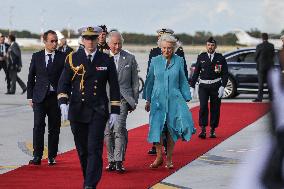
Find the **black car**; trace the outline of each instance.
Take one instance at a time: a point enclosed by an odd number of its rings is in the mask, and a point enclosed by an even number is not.
[[[223,98],[232,98],[236,96],[241,93],[254,93],[258,91],[258,81],[256,68],[255,55],[256,48],[243,48],[228,52],[223,54],[227,61],[229,74],[229,77],[227,85],[225,88]],[[277,51],[276,49],[274,59],[274,65],[279,68],[279,60]],[[192,76],[195,69],[195,63],[192,63],[190,70],[190,77]],[[268,85],[264,84],[264,92],[267,92],[267,86]]]

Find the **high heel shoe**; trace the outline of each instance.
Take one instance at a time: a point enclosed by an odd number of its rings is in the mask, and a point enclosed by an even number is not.
[[[169,169],[173,169],[174,167],[173,163],[171,161],[170,163],[166,163],[165,168]]]
[[[149,167],[152,168],[157,168],[163,164],[163,159],[159,160],[155,160],[152,164],[151,163]]]

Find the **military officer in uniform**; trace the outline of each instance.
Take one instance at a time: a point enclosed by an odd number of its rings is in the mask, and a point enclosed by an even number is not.
[[[103,52],[108,53],[110,49],[106,41],[106,37],[108,33],[107,28],[105,25],[101,25],[98,27],[102,28],[102,31],[98,38],[98,42],[97,49],[101,52]]]
[[[109,125],[115,125],[120,112],[120,93],[116,68],[113,59],[108,55],[97,50],[98,35],[103,31],[100,27],[86,27],[79,29],[82,37],[82,41],[84,45],[84,49],[71,53],[67,56],[65,66],[59,81],[58,94],[58,98],[63,120],[69,119],[76,147],[80,161],[84,179],[84,189],[94,189],[100,180],[102,173],[102,167],[103,163],[102,158],[104,136],[104,132],[107,120],[109,120]],[[109,82],[109,92],[111,113],[109,113],[109,100],[107,95],[106,86]]]
[[[220,112],[221,99],[226,85],[228,80],[228,72],[227,63],[224,57],[219,53],[215,52],[216,47],[217,49],[217,44],[213,37],[211,37],[207,40],[206,47],[207,51],[200,54],[197,59],[196,68],[193,75],[191,84],[191,89],[192,95],[194,92],[194,88],[197,81],[199,77],[199,98],[200,102],[199,119],[199,124],[202,130],[198,137],[205,139],[206,137],[206,127],[208,124],[208,101],[210,98],[210,125],[211,129],[210,134],[210,138],[216,138],[215,130],[218,126],[219,122]]]
[[[147,73],[148,73],[150,67],[150,63],[152,58],[162,54],[161,48],[160,47],[156,47],[152,49],[151,50],[149,56],[148,62]],[[184,62],[184,70],[186,78],[188,79],[188,72],[187,68],[186,61],[184,54],[183,48],[181,46],[176,50],[175,54],[183,58]],[[171,29],[165,28],[164,28],[157,30],[158,38],[158,39],[164,34],[174,34],[174,31]],[[154,145],[153,145],[151,149],[148,152],[148,154],[153,155],[157,154],[156,153],[156,149]],[[166,150],[167,149],[166,144],[167,146],[167,141],[165,140],[164,139],[163,144]]]

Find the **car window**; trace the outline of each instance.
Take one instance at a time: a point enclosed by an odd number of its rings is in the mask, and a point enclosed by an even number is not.
[[[251,52],[249,53],[248,53],[245,55],[244,62],[249,63],[254,63],[255,62],[254,58],[255,60],[255,53]]]
[[[237,61],[236,59],[237,62],[248,63],[254,63],[254,60],[255,56],[254,52],[245,52],[247,53],[240,54],[237,56],[236,57]]]

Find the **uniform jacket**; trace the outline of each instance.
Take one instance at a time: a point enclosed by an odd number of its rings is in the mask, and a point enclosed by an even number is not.
[[[191,114],[185,101],[191,100],[191,96],[188,83],[184,73],[184,67],[182,58],[176,55],[172,56],[170,65],[166,69],[166,59],[161,55],[152,58],[148,75],[147,76],[143,93],[143,98],[150,102],[150,129],[148,137],[148,142],[160,142],[160,137],[165,123],[167,120],[168,129],[175,142],[180,136],[187,141],[190,139],[193,128],[193,122]]]
[[[135,59],[134,55],[131,54],[123,50],[120,53],[120,57],[118,63],[118,71],[117,69],[118,75],[118,80],[120,87],[120,92],[122,96],[129,104],[132,108],[134,108],[138,102],[139,92],[139,85],[138,76],[137,63]]]
[[[109,102],[106,90],[106,84],[109,83],[111,107],[111,113],[120,114],[120,94],[119,87],[115,65],[112,58],[110,58],[107,54],[96,51],[95,55],[91,63],[88,62],[86,54],[84,50],[79,50],[79,51],[69,54],[66,60],[65,66],[59,81],[58,92],[59,104],[63,103],[67,104],[69,100],[69,112],[68,114],[70,121],[77,121],[85,123],[90,122],[94,111],[108,118],[109,114],[109,110],[108,106]]]
[[[215,53],[211,63],[207,53],[203,52],[198,56],[194,72],[192,78],[191,84],[189,85],[194,88],[197,81],[200,75],[200,79],[205,80],[213,80],[219,78],[221,78],[222,82],[222,86],[225,87],[227,83],[228,79],[228,69],[226,60],[221,53]]]
[[[256,47],[255,60],[257,64],[257,68],[256,69],[261,72],[266,71],[268,71],[274,64],[274,45],[268,42],[269,41],[264,41],[264,42],[260,44]]]
[[[152,49],[151,50],[149,56],[148,62],[147,73],[148,73],[150,65],[151,60],[152,58],[162,54],[161,49],[162,48],[157,47]],[[183,58],[184,62],[184,70],[186,78],[188,79],[188,73],[186,61],[184,54],[183,48],[181,47],[180,47],[176,50],[175,54]]]
[[[62,72],[64,66],[65,58],[65,54],[59,51],[55,51],[55,54],[54,59],[52,64],[48,64],[48,66],[46,66],[45,55],[45,50],[40,50],[42,51],[37,52],[32,55],[31,63],[30,64],[28,77],[27,88],[27,99],[32,99],[33,101],[34,102],[39,103],[43,101],[49,89],[50,84],[54,89],[56,91],[58,87],[58,81]]]

